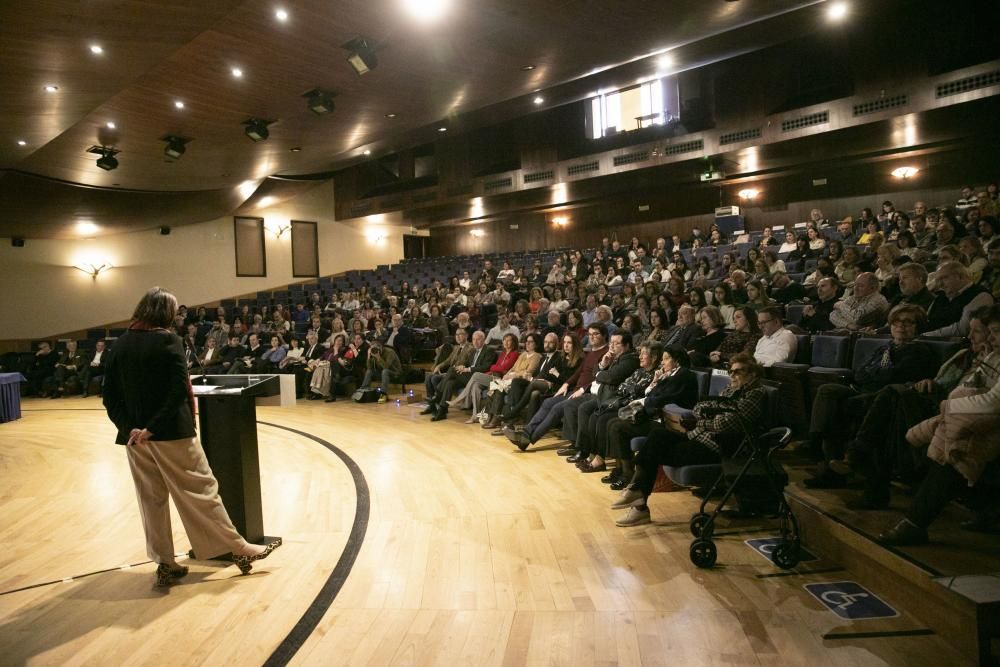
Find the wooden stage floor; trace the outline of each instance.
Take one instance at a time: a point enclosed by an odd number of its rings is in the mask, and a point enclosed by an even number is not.
[[[466,415],[454,412],[447,422],[431,423],[411,405],[302,402],[290,409],[258,409],[259,425],[265,530],[284,537],[284,546],[246,577],[220,563],[192,562],[189,576],[166,592],[154,591],[128,466],[98,399],[24,400],[22,420],[0,426],[0,664],[187,665],[264,664],[308,611],[318,614],[316,627],[299,636],[291,664],[616,665],[786,664],[791,665],[959,665],[966,659],[937,634],[895,635],[925,627],[904,609],[891,619],[847,622],[826,610],[802,588],[806,583],[850,580],[852,573],[820,559],[787,576],[742,542],[774,533],[764,523],[719,529],[719,566],[707,572],[690,564],[688,520],[698,503],[688,492],[655,494],[650,503],[655,524],[626,530],[614,526],[613,495],[594,475],[583,475],[554,454],[555,439],[542,441],[540,450],[520,453],[505,440],[461,423]],[[310,608],[341,558],[355,522],[357,484],[344,461],[321,443],[287,429],[308,433],[341,449],[359,467],[370,495],[370,515],[355,562],[329,609]],[[175,542],[178,554],[189,548],[175,514]],[[851,637],[856,633],[890,633],[872,638]],[[874,591],[892,604],[892,590]]]

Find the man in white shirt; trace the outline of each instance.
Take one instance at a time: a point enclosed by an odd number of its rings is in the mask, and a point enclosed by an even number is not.
[[[92,379],[100,377],[102,380],[101,386],[103,386],[103,380],[106,356],[105,351],[105,343],[102,339],[96,342],[94,356],[86,366],[82,369],[80,377],[82,386],[82,397],[86,399],[89,395],[89,384]]]
[[[512,334],[519,339],[520,335],[519,329],[510,323],[508,314],[502,311],[498,316],[497,324],[488,331],[486,340],[486,344],[496,343],[498,344],[502,343],[504,337],[508,334]]]
[[[776,363],[786,363],[794,361],[797,351],[797,338],[792,332],[784,328],[780,310],[775,307],[767,307],[758,312],[758,323],[763,334],[757,344],[754,354],[755,359],[763,366],[769,367]]]
[[[879,282],[874,273],[868,272],[857,275],[852,295],[844,298],[835,303],[829,319],[834,328],[841,329],[855,330],[866,327],[878,327],[883,325],[889,309],[888,300],[879,292]]]
[[[627,278],[627,282],[632,283],[643,283],[649,280],[649,273],[644,270],[642,262],[638,259],[637,259],[632,262],[632,271]]]

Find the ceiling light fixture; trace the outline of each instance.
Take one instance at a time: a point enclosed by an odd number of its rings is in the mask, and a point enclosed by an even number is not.
[[[76,230],[80,235],[87,236],[91,236],[99,231],[98,226],[92,222],[88,221],[81,221],[76,224]]]
[[[536,96],[533,100],[534,105],[540,105],[544,103],[544,98],[540,96]]]
[[[367,149],[363,151],[363,155],[368,156],[370,156],[372,151]]]
[[[439,132],[443,133],[448,131],[448,128],[446,127],[440,127],[436,130]]]
[[[286,22],[288,20],[289,16],[286,10],[280,8],[275,11],[275,17],[278,21],[282,22]]]
[[[485,236],[485,231],[477,228],[478,229],[472,229],[469,233],[473,236],[478,238],[481,237]]]
[[[190,139],[185,138],[172,135],[167,135],[160,140],[166,142],[166,145],[164,149],[164,155],[173,159],[178,159],[186,152],[186,143],[190,141]]]
[[[108,121],[106,124],[107,129],[113,130],[117,128],[116,123],[112,121]]]
[[[263,197],[257,202],[256,206],[259,208],[265,208],[271,206],[277,199],[273,196],[268,195]]]
[[[428,24],[437,21],[449,8],[451,3],[450,0],[402,0],[403,9],[420,23]]]
[[[97,44],[93,44],[89,46],[90,52],[95,55],[100,55],[104,53],[104,48]]]
[[[913,176],[918,173],[919,169],[912,166],[902,166],[892,171],[891,175],[896,178],[905,180]]]
[[[347,59],[348,63],[352,66],[358,75],[363,75],[376,68],[379,63],[375,54],[376,47],[374,43],[370,43],[366,38],[360,36],[344,44],[342,48],[347,49],[350,53]]]
[[[520,70],[525,72],[535,70],[536,66],[532,64],[527,64],[529,65],[524,65],[520,67]]]
[[[657,66],[662,70],[668,70],[674,67],[675,61],[672,55],[667,53],[660,55],[657,59]]]
[[[568,224],[569,220],[567,216],[556,216],[552,218],[552,222],[560,226],[564,226]]]
[[[44,88],[45,92],[52,93],[59,91],[58,90],[58,86],[49,84],[51,85],[49,85],[44,86]]]
[[[23,147],[27,145],[27,142],[24,140],[17,140],[17,145]]]
[[[96,161],[98,167],[106,171],[112,171],[118,167],[119,163],[115,156],[121,151],[113,148],[95,145],[87,149],[87,152],[93,154],[100,156]]]
[[[231,73],[234,78],[242,78],[243,74],[243,70],[241,68],[235,67],[231,69]]]
[[[839,1],[831,3],[827,11],[828,19],[832,21],[839,21],[846,17],[849,8],[846,2]]]
[[[389,119],[393,119],[397,118],[397,114],[393,112],[385,113],[385,117]]]
[[[335,107],[332,94],[326,91],[317,88],[307,92],[303,95],[307,100],[307,105],[311,111],[318,115],[322,115],[333,111]]]
[[[290,147],[290,152],[297,153],[297,152],[301,152],[301,147],[292,147],[291,149]]]
[[[259,142],[268,139],[269,135],[269,131],[268,126],[274,122],[257,118],[251,118],[244,122],[246,136],[255,142]]]
[[[175,108],[179,109],[183,109],[185,108],[185,104],[183,101],[177,100],[174,103]]]

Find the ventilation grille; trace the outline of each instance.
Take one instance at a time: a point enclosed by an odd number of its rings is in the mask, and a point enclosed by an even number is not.
[[[613,166],[619,166],[648,160],[650,156],[649,151],[639,151],[613,157]]]
[[[783,121],[781,125],[782,133],[829,122],[829,111],[821,112]]]
[[[471,194],[473,190],[471,183],[465,183],[451,186],[447,188],[446,193],[448,197],[453,197],[467,195]]]
[[[936,86],[936,96],[939,98],[950,96],[995,85],[1000,83],[1000,70],[999,70],[961,79]]]
[[[723,145],[761,138],[762,132],[761,128],[753,128],[724,134],[719,137],[720,144]]]
[[[394,196],[380,200],[380,209],[385,210],[399,208],[402,206],[403,202],[402,196]]]
[[[513,177],[507,177],[486,181],[484,183],[484,190],[488,192],[499,189],[508,188],[513,185]]]
[[[669,145],[664,148],[664,155],[675,155],[695,151],[702,151],[704,148],[704,141],[700,139],[698,140]]]
[[[569,176],[573,176],[593,171],[596,171],[600,169],[599,161],[592,161],[594,162],[580,163],[572,165],[567,168],[567,173]]]
[[[352,204],[351,209],[351,213],[352,217],[364,215],[370,212],[372,208],[372,204],[371,200],[366,202],[360,202]]]
[[[437,197],[437,193],[434,191],[429,191],[431,192],[417,193],[412,194],[411,199],[412,203],[425,203],[435,201]]]
[[[853,106],[853,116],[860,116],[905,106],[908,102],[908,96],[904,94],[892,97],[881,98],[858,104]]]
[[[554,179],[554,170],[548,170],[546,171],[523,174],[523,181],[525,184]]]

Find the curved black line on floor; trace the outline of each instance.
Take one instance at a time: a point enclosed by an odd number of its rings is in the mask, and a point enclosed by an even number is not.
[[[370,513],[370,495],[368,486],[360,467],[343,451],[327,441],[306,432],[272,423],[261,421],[256,423],[288,431],[314,441],[338,456],[351,473],[356,491],[356,509],[354,521],[346,545],[336,565],[321,589],[299,620],[265,662],[265,667],[274,667],[286,665],[310,636],[335,599],[350,573],[360,551],[367,529]]]

